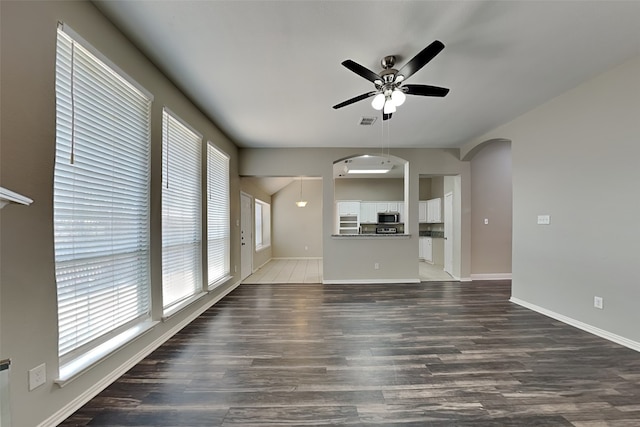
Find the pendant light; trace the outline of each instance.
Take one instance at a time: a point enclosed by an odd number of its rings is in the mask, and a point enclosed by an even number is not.
[[[302,178],[300,177],[300,200],[295,202],[297,207],[302,208],[303,208],[307,205],[307,201],[303,200],[302,195]]]

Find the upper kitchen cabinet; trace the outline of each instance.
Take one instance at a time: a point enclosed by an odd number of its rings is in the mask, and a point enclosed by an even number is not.
[[[424,201],[419,201],[419,223],[442,223],[442,198],[437,198]]]
[[[378,213],[377,208],[377,203],[369,201],[364,201],[360,203],[360,222],[364,224],[374,224],[378,222],[377,213]]]
[[[441,198],[434,198],[436,199],[431,199],[427,201],[427,223],[442,223],[442,207]]]

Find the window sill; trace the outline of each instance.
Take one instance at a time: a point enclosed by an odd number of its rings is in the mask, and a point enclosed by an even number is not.
[[[58,386],[63,387],[70,382],[103,360],[123,346],[143,335],[160,322],[148,320],[137,325],[120,334],[78,357],[60,366],[59,371],[59,377],[54,381]]]
[[[176,305],[171,307],[163,313],[162,321],[165,321],[182,310],[198,300],[207,294],[207,292],[201,292],[194,295]]]
[[[260,252],[270,248],[272,246],[270,245],[263,245],[265,246],[260,246],[256,247],[256,252]]]
[[[234,277],[228,274],[221,278],[209,284],[207,289],[209,293],[218,287],[224,284],[233,278]]]

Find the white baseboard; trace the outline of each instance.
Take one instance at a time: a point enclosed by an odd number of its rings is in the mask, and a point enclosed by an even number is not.
[[[38,427],[54,427],[62,422],[98,394],[119,378],[130,369],[182,329],[240,285],[239,280],[222,293],[192,313],[182,321],[167,331],[151,343],[142,349],[128,360],[59,410],[51,416],[38,425]]]
[[[319,260],[324,259],[321,257],[272,257],[272,260]]]
[[[510,301],[516,304],[534,311],[564,323],[621,345],[636,351],[640,352],[640,343],[596,327],[541,307],[527,302],[511,296]]]
[[[420,283],[420,278],[414,279],[353,279],[333,280],[329,280],[323,279],[322,283],[325,284],[371,284],[400,283]]]
[[[471,280],[508,280],[512,279],[512,273],[485,273],[483,274],[471,274],[470,276]]]

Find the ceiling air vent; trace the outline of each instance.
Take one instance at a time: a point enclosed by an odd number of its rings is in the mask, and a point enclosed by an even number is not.
[[[363,126],[371,126],[376,121],[377,117],[362,117],[360,120],[359,124]]]

